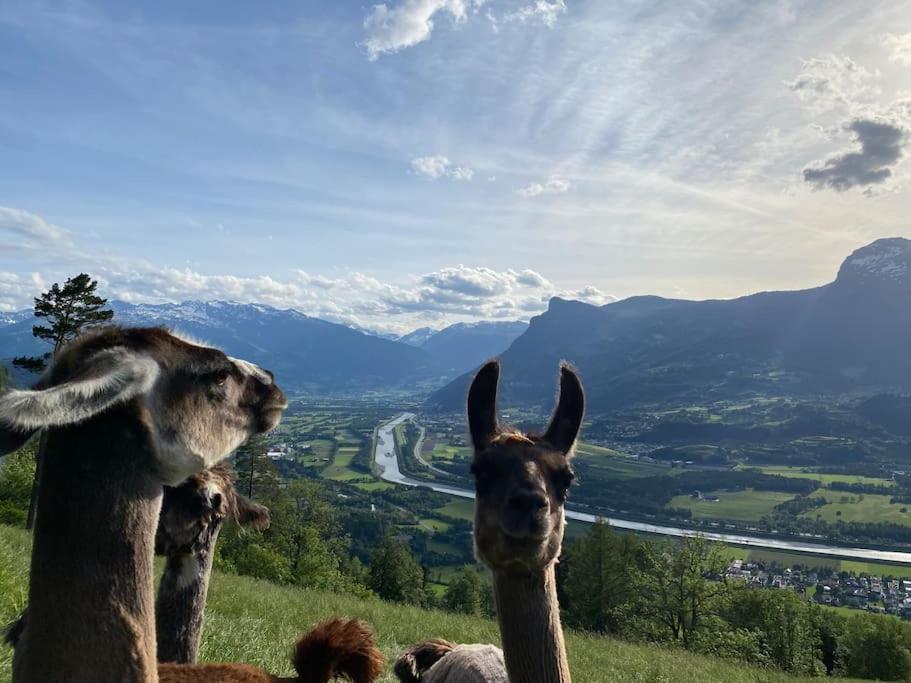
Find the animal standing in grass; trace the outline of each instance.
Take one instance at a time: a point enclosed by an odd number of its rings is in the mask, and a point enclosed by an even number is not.
[[[512,683],[571,683],[556,593],[555,564],[560,553],[565,526],[564,505],[574,477],[570,460],[584,414],[584,393],[578,375],[567,365],[561,365],[559,402],[544,435],[525,434],[499,426],[496,405],[500,363],[491,360],[476,375],[469,390],[467,414],[475,454],[471,469],[476,483],[474,534],[477,557],[493,571],[495,601],[506,667],[485,649],[478,650],[476,655],[459,648],[492,646],[452,646],[444,641],[428,641],[407,652],[395,667],[401,680],[429,683],[480,683],[484,681],[508,681]]]
[[[159,662],[196,663],[204,617],[209,582],[218,536],[225,520],[232,521],[239,526],[260,530],[268,528],[270,522],[269,509],[255,503],[236,491],[234,474],[225,464],[220,463],[190,477],[177,487],[165,487],[156,536],[156,553],[168,557],[159,586],[155,608],[157,639],[157,657]]]
[[[259,668],[241,665],[157,665],[153,599],[153,555],[163,485],[174,485],[223,459],[251,435],[268,431],[277,425],[288,402],[269,373],[248,362],[233,359],[216,349],[193,344],[159,328],[111,328],[88,333],[62,350],[51,369],[32,390],[10,391],[0,397],[0,446],[13,448],[38,429],[48,430],[45,469],[41,480],[30,576],[28,619],[19,635],[13,663],[13,683],[66,681],[74,683],[106,681],[127,682],[184,681],[275,681]],[[323,681],[345,671],[359,683],[378,677],[381,659],[368,628],[354,620],[338,620],[318,626],[298,644],[295,663],[299,681]]]

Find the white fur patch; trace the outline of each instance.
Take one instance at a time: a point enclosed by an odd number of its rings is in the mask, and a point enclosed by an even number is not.
[[[248,361],[243,360],[231,357],[228,359],[242,372],[247,375],[255,378],[264,384],[268,385],[272,385],[272,378],[258,366]]]
[[[176,583],[179,590],[183,590],[187,588],[197,581],[199,576],[201,567],[197,558],[192,555],[186,555],[181,560],[180,572],[177,577]]]
[[[84,376],[59,385],[40,390],[11,390],[0,397],[0,422],[21,430],[32,430],[42,428],[78,424],[114,406],[128,401],[149,391],[158,377],[160,367],[154,360],[127,350],[123,347],[118,347],[96,353],[87,363]]]

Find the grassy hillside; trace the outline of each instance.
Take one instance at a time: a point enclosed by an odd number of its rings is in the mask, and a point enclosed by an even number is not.
[[[386,656],[392,659],[408,645],[427,637],[438,636],[462,642],[497,642],[498,633],[495,623],[486,620],[389,604],[376,600],[359,600],[339,595],[287,588],[243,577],[216,573],[213,579],[202,651],[203,659],[213,661],[243,661],[263,666],[275,673],[291,674],[287,653],[295,637],[316,621],[332,615],[357,616],[373,623]],[[574,679],[581,682],[688,682],[723,681],[732,683],[800,680],[771,671],[750,668],[733,663],[662,648],[629,644],[609,639],[570,633],[567,639]],[[24,531],[0,526],[0,623],[7,623],[25,604],[29,540]],[[0,681],[9,681],[11,651],[0,646]],[[382,681],[388,683],[395,680],[388,670]]]

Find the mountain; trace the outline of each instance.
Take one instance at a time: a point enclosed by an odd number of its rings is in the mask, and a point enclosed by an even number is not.
[[[431,356],[436,373],[440,376],[453,377],[473,368],[484,361],[505,351],[528,327],[527,323],[519,321],[481,321],[470,323],[456,323],[438,331],[428,328],[420,328],[400,338],[399,341],[423,349]]]
[[[397,338],[398,341],[420,348],[427,340],[437,333],[436,329],[429,327],[421,327]]]
[[[879,240],[852,253],[842,265],[833,283],[802,291],[766,292],[729,300],[688,301],[649,296],[635,297],[600,307],[554,297],[545,313],[533,318],[527,331],[502,355],[504,403],[547,406],[552,399],[558,361],[566,358],[578,367],[586,384],[591,414],[634,405],[655,405],[731,398],[758,393],[789,394],[862,394],[911,390],[911,241],[901,238]],[[470,377],[469,372],[431,395],[427,407],[443,410],[461,410]]]
[[[362,333],[345,326],[310,317],[293,310],[281,310],[265,305],[190,301],[179,304],[137,304],[115,301],[110,304],[115,312],[114,322],[126,325],[160,325],[169,327],[224,349],[228,354],[256,362],[273,371],[281,384],[291,390],[336,393],[410,386],[427,378],[431,372],[429,353],[411,346]],[[0,359],[45,352],[45,346],[31,336],[32,316],[28,314],[6,324],[0,323]]]

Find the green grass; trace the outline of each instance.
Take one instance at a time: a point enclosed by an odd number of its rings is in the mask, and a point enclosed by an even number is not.
[[[453,497],[448,503],[436,510],[440,513],[447,516],[468,521],[472,521],[474,517],[474,501],[469,499],[457,498]]]
[[[876,522],[883,523],[888,522],[911,526],[911,506],[899,503],[894,504],[890,502],[890,496],[870,494],[853,494],[827,490],[822,493],[828,502],[823,507],[805,512],[804,516],[814,517],[818,514],[826,521],[833,522],[840,520],[847,522]],[[902,509],[909,510],[903,513]]]
[[[720,500],[716,502],[692,499],[689,495],[676,496],[667,504],[671,507],[689,508],[693,513],[694,517],[703,518],[728,519],[742,521],[755,521],[772,512],[775,505],[794,498],[794,494],[790,493],[766,491],[756,491],[752,489],[745,490],[733,492],[725,491],[704,492],[705,495],[717,496]]]
[[[459,642],[499,642],[498,630],[494,621],[314,591],[306,591],[216,572],[212,580],[201,652],[202,661],[241,661],[260,666],[277,675],[291,675],[288,652],[295,638],[319,620],[336,615],[362,618],[374,625],[380,645],[390,662],[407,646],[430,637],[442,637]],[[662,647],[630,644],[611,639],[570,632],[566,641],[574,679],[583,683],[632,683],[725,681],[731,683],[771,683],[800,680],[775,671],[751,668],[734,662],[708,658]],[[29,542],[25,532],[0,526],[0,619],[9,620],[23,607]],[[10,650],[0,645],[0,680],[10,680]],[[395,679],[388,666],[381,683],[394,683]]]
[[[351,463],[358,451],[358,447],[349,447],[345,446],[337,449],[334,456],[332,464],[322,471],[322,477],[339,481],[347,481],[353,479],[362,478],[369,475],[355,470],[351,468]]]

